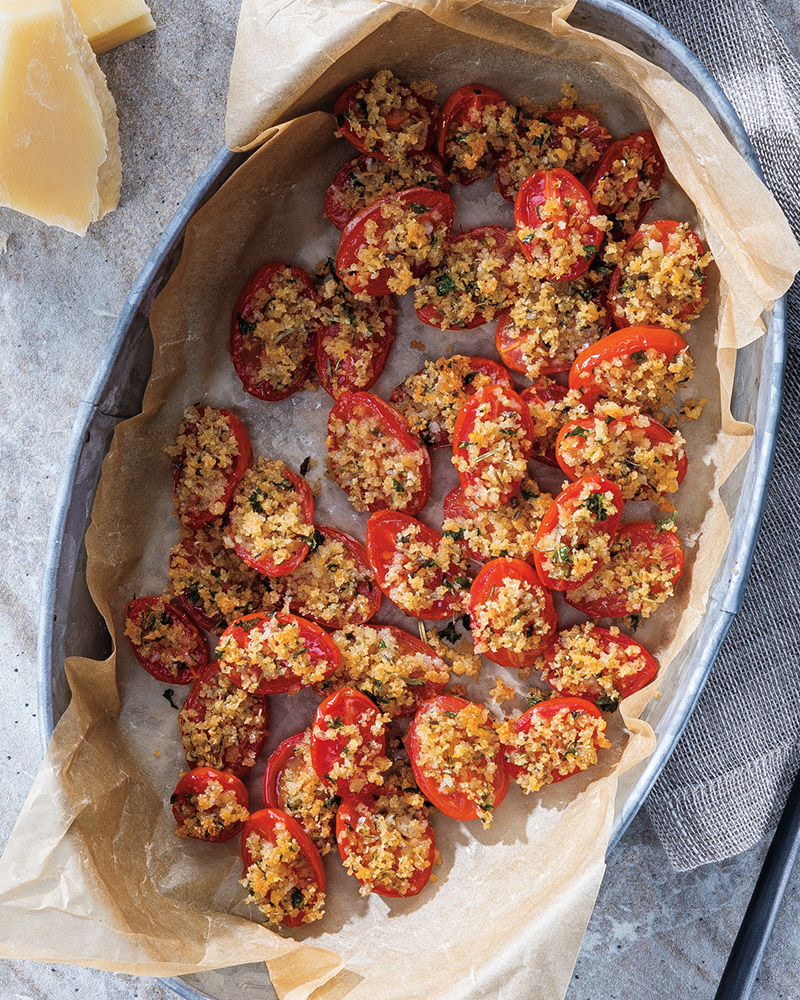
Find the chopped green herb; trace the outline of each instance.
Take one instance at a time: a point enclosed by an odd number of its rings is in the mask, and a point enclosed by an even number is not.
[[[248,321],[241,316],[237,317],[237,323],[240,334],[244,336],[248,336],[254,333],[257,327],[257,322],[252,321]]]
[[[177,710],[179,706],[175,704],[173,699],[175,693],[173,689],[167,688],[162,692],[162,696],[167,700],[173,709]]]

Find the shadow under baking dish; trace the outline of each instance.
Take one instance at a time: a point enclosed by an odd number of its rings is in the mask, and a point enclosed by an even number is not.
[[[138,413],[153,361],[148,311],[179,261],[185,228],[195,211],[206,202],[247,158],[223,148],[210,162],[171,221],[130,292],[85,402],[79,407],[59,485],[47,548],[38,635],[38,680],[41,733],[44,747],[70,699],[63,664],[70,654],[104,659],[111,649],[108,634],[87,590],[84,540],[104,458],[117,423]],[[651,757],[620,777],[615,822],[608,851],[612,850],[637,812],[672,751],[696,703],[727,630],[741,603],[762,513],[772,463],[781,398],[785,347],[784,300],[778,301],[767,320],[768,334],[738,353],[732,405],[733,416],[756,427],[751,450],[721,490],[728,509],[736,508],[735,497],[747,497],[732,520],[730,544],[712,587],[704,619],[661,684],[662,698],[651,700],[642,716],[655,730],[659,745]],[[614,39],[659,65],[699,97],[726,135],[760,177],[759,164],[742,125],[715,80],[693,54],[658,23],[616,0],[581,0],[570,19],[574,25]],[[249,985],[262,997],[273,995],[263,966],[243,966],[164,981],[182,998],[222,1000],[249,995]]]

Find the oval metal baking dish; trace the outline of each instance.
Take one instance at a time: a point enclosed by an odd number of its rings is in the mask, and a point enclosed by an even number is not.
[[[87,590],[84,541],[102,465],[116,424],[138,413],[151,367],[152,345],[148,320],[150,307],[178,263],[186,224],[198,208],[209,199],[247,157],[222,149],[210,162],[171,221],[130,292],[85,401],[79,406],[59,484],[46,552],[38,634],[38,681],[41,734],[44,747],[70,699],[63,664],[70,654],[104,659],[110,648],[109,636]],[[762,514],[773,457],[780,406],[785,355],[785,313],[782,299],[768,318],[768,334],[738,353],[732,408],[735,417],[755,425],[752,447],[722,492],[725,497],[747,496],[733,523],[729,547],[713,585],[704,619],[691,641],[681,669],[671,670],[662,687],[662,697],[651,701],[643,716],[655,729],[659,743],[652,757],[620,778],[616,818],[608,851],[613,849],[641,805],[671,753],[695,705],[731,621],[740,606]],[[715,80],[690,51],[657,22],[616,0],[582,0],[570,18],[573,24],[619,41],[665,69],[700,98],[736,148],[761,177],[755,154],[741,123]],[[186,998],[219,997],[220,972],[166,981],[174,991]]]

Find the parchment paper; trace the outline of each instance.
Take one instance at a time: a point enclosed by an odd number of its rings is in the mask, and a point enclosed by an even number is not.
[[[119,426],[104,467],[87,542],[89,587],[114,637],[122,637],[122,607],[132,593],[159,593],[166,583],[166,554],[176,535],[171,513],[169,459],[162,449],[173,441],[185,405],[198,402],[232,407],[248,425],[256,453],[281,458],[296,468],[308,454],[320,461],[309,476],[320,483],[316,520],[336,524],[363,539],[364,517],[354,514],[335,486],[323,480],[324,428],[331,401],[323,391],[301,393],[274,405],[244,395],[226,357],[230,310],[248,273],[265,260],[284,259],[308,269],[335,249],[339,236],[321,216],[322,195],[336,168],[353,155],[346,143],[332,139],[332,118],[317,111],[274,129],[270,123],[317,107],[328,108],[345,84],[386,64],[403,77],[433,77],[442,97],[459,84],[479,79],[515,98],[557,99],[561,81],[574,82],[582,98],[597,104],[615,136],[653,124],[672,172],[654,216],[686,219],[710,242],[719,266],[709,283],[710,304],[687,337],[699,371],[685,394],[709,398],[701,421],[684,427],[691,471],[678,496],[680,534],[687,550],[687,568],[676,595],[638,633],[666,669],[703,614],[709,587],[726,545],[729,522],[716,492],[748,448],[751,428],[731,419],[729,404],[736,351],[762,331],[760,314],[786,289],[800,257],[780,211],[693,98],[652,66],[554,18],[552,37],[548,4],[423,5],[430,16],[388,4],[261,4],[245,0],[232,76],[229,128],[233,141],[263,145],[190,223],[179,267],[151,313],[156,353],[142,415]],[[526,799],[514,786],[489,832],[436,815],[434,822],[443,859],[436,884],[414,900],[363,899],[331,855],[327,918],[289,937],[244,918],[259,916],[242,902],[236,846],[178,842],[167,801],[183,765],[174,712],[124,644],[106,664],[75,658],[66,665],[73,695],[4,856],[0,876],[0,953],[9,957],[74,962],[138,974],[167,975],[266,960],[279,997],[418,998],[479,996],[556,998],[564,993],[602,875],[618,774],[652,751],[652,732],[636,718],[657,685],[628,699],[609,725],[613,746],[592,770]],[[375,389],[382,396],[426,358],[459,351],[494,355],[491,327],[465,334],[444,333],[419,324],[406,296],[390,364]],[[511,221],[511,207],[481,182],[455,194],[459,225]],[[271,699],[272,728],[267,750],[308,722],[318,699],[306,694]],[[423,517],[436,525],[442,497],[455,479],[445,451],[434,455],[435,498]],[[513,682],[513,672],[489,665],[467,695],[483,699],[498,674]],[[560,481],[536,467],[541,485],[555,489]],[[259,766],[248,784],[259,808]],[[266,38],[276,59],[264,73]],[[632,505],[628,516],[651,513],[647,505]],[[400,621],[384,604],[379,621]],[[279,65],[291,53],[293,72]]]

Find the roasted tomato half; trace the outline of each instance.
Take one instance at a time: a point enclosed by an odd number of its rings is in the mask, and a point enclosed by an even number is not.
[[[159,596],[148,596],[134,599],[127,604],[125,610],[125,634],[129,639],[137,660],[141,666],[157,680],[181,685],[192,684],[198,673],[208,662],[208,652],[205,638],[200,630],[181,609],[178,604]]]
[[[342,688],[325,698],[317,709],[311,734],[311,762],[314,770],[324,785],[341,796],[376,793],[383,782],[383,774],[392,765],[385,753],[385,717],[367,696],[352,688]]]
[[[632,235],[658,196],[658,191],[664,175],[665,163],[652,131],[645,131],[625,137],[611,144],[586,178],[586,186],[598,210],[612,220],[612,233],[615,238]]]
[[[302,269],[280,262],[270,262],[261,266],[250,276],[235,305],[232,320],[230,342],[231,360],[246,392],[260,399],[271,401],[283,399],[298,390],[305,381],[313,362],[315,337],[317,329],[316,296],[312,278]]]
[[[177,825],[176,835],[213,842],[224,842],[238,834],[249,816],[249,796],[246,788],[240,779],[232,774],[207,767],[199,767],[185,774],[180,779],[170,800]]]
[[[277,809],[267,808],[251,814],[242,833],[241,848],[243,867],[242,883],[248,890],[247,901],[255,904],[267,918],[270,923],[298,927],[323,917],[326,884],[323,863],[319,853],[311,838],[291,816]]]
[[[533,560],[540,578],[545,586],[558,591],[572,590],[588,579],[608,558],[610,545],[617,531],[623,506],[623,500],[618,486],[600,476],[590,475],[581,478],[567,486],[555,499],[543,516],[534,541]]]
[[[449,95],[442,107],[437,133],[436,146],[451,179],[467,186],[480,178],[490,176],[514,129],[515,110],[499,92],[477,83],[461,87]]]
[[[647,617],[655,611],[659,605],[673,595],[675,585],[683,571],[684,557],[682,545],[674,531],[661,529],[654,523],[647,521],[636,521],[621,524],[610,550],[609,562],[583,585],[565,596],[567,603],[593,618],[619,618],[631,616],[636,620]]]
[[[457,416],[467,399],[480,389],[488,385],[500,385],[512,389],[513,385],[509,373],[499,364],[486,358],[460,355],[426,362],[421,370],[409,376],[391,392],[390,402],[406,419],[413,434],[429,447],[452,447],[453,433]]]
[[[352,293],[376,296],[406,292],[420,276],[440,263],[452,229],[455,206],[448,194],[423,187],[413,188],[387,195],[353,215],[343,229],[336,258],[336,271]]]
[[[547,784],[558,782],[597,763],[597,750],[611,745],[605,735],[606,724],[599,709],[589,701],[580,698],[568,697],[552,699],[538,703],[516,719],[509,719],[499,727],[506,754],[506,767],[525,793],[535,792]]]
[[[435,833],[429,823],[423,796],[417,792],[392,792],[376,797],[365,795],[348,797],[339,806],[336,819],[336,835],[339,851],[347,871],[361,883],[361,894],[375,893],[386,897],[410,897],[418,894],[428,882],[436,859]]]
[[[229,410],[203,406],[191,406],[184,412],[184,419],[174,450],[173,501],[178,519],[189,528],[195,529],[224,515],[229,505],[236,487],[254,460],[250,440],[244,424]]]
[[[408,730],[406,744],[415,776],[420,789],[432,804],[446,815],[458,820],[480,819],[485,828],[491,826],[494,812],[504,799],[508,786],[508,774],[505,767],[503,749],[487,707],[444,693],[424,703],[418,710]]]
[[[337,229],[343,229],[354,214],[385,195],[410,188],[422,186],[446,192],[450,183],[439,157],[428,149],[409,153],[406,157],[391,164],[369,155],[362,155],[346,163],[337,173],[326,194],[324,213]]]
[[[464,405],[457,418],[454,431],[453,463],[459,476],[464,495],[474,506],[494,508],[503,504],[518,490],[527,473],[527,462],[533,451],[534,428],[528,406],[516,392],[502,386],[487,386],[475,393]]]
[[[558,464],[555,452],[555,444],[558,433],[569,413],[570,399],[568,389],[553,380],[541,378],[521,392],[521,397],[528,407],[534,427],[534,444],[531,457],[538,461],[556,468]]]
[[[543,645],[547,644],[556,630],[557,616],[550,593],[543,586],[533,567],[528,563],[517,559],[502,558],[489,561],[476,577],[470,592],[469,612],[475,650],[500,665],[516,668],[532,665],[541,654]]]
[[[685,332],[690,322],[698,317],[707,301],[704,297],[706,272],[710,257],[699,237],[684,223],[668,220],[660,220],[642,225],[627,241],[618,265],[611,277],[608,292],[608,306],[615,325],[619,327],[655,325]]]
[[[372,511],[388,509],[416,513],[426,505],[430,496],[431,480],[430,458],[427,449],[413,436],[405,419],[395,410],[377,396],[367,393],[342,393],[329,414],[327,444],[330,471],[334,481],[345,491],[357,511]]]
[[[683,339],[673,331],[651,326],[636,326],[614,332],[581,352],[576,358],[569,375],[569,386],[581,392],[581,403],[590,408],[601,397],[623,404],[629,404],[651,413],[672,403],[676,387],[691,378],[694,372],[694,364]]]
[[[454,539],[439,534],[424,524],[403,513],[383,511],[370,516],[366,530],[366,545],[368,557],[377,581],[383,592],[394,604],[413,617],[431,620],[442,620],[463,609],[471,582],[466,558]]]
[[[521,186],[515,202],[514,212],[517,237],[530,264],[530,271],[534,277],[555,281],[563,281],[576,278],[587,271],[603,240],[605,219],[598,212],[587,189],[567,170],[557,169],[535,171]]]
[[[334,111],[339,135],[346,139],[361,152],[371,154],[382,160],[395,161],[412,151],[422,150],[433,143],[438,115],[438,106],[430,99],[435,90],[432,86],[421,89],[414,84],[409,85],[400,80],[389,70],[383,69],[371,78],[360,80],[348,87],[335,102]]]
[[[560,631],[553,639],[546,653],[547,666],[543,673],[544,678],[551,687],[560,694],[581,697],[591,701],[604,711],[615,711],[620,701],[649,684],[658,674],[658,663],[640,643],[620,632],[617,628],[605,629],[589,622]]]
[[[229,772],[240,778],[255,763],[258,753],[268,734],[268,711],[265,697],[249,694],[238,687],[220,671],[220,664],[215,661],[207,666],[192,686],[178,717],[186,759],[190,768],[205,766]]]
[[[222,634],[218,642],[217,651],[221,672],[227,676],[240,688],[254,694],[296,693],[299,689],[321,683],[337,669],[341,660],[338,648],[329,635],[316,624],[292,614],[257,613],[234,621]]]

